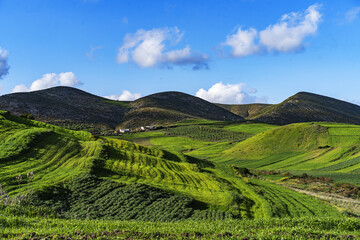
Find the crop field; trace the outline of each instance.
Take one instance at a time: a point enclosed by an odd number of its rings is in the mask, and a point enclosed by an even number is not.
[[[194,126],[182,126],[174,128],[169,128],[164,130],[165,134],[172,136],[177,136],[188,137],[192,139],[203,141],[212,142],[235,141],[241,141],[253,135],[247,133],[241,132],[237,132],[229,131],[217,128],[205,126],[198,126],[192,125]]]
[[[297,170],[322,171],[341,172],[345,173],[356,172],[360,167],[359,158],[360,154],[358,145],[360,140],[360,134],[359,136],[360,126],[344,124],[304,123],[306,124],[294,124],[276,128],[262,133],[239,143],[232,148],[225,151],[223,157],[232,159],[245,167],[266,169]]]
[[[257,134],[277,127],[279,126],[274,125],[259,123],[248,123],[244,124],[233,124],[224,126],[224,129],[235,132],[247,133],[252,134]]]
[[[358,179],[356,172],[360,156],[357,152],[356,137],[357,128],[351,125],[321,124],[297,124],[280,127],[255,123],[229,124],[210,123],[203,125],[180,126],[163,130],[137,133],[110,137],[97,137],[85,132],[69,130],[0,112],[0,210],[1,237],[20,236],[20,231],[35,233],[39,236],[74,236],[80,238],[86,235],[107,233],[115,237],[131,237],[146,238],[155,234],[176,239],[186,236],[196,238],[215,238],[236,236],[255,237],[244,225],[264,224],[269,230],[256,233],[256,237],[270,238],[274,233],[289,239],[300,239],[309,236],[319,236],[328,230],[325,225],[311,230],[303,225],[294,236],[287,233],[296,219],[303,218],[310,224],[315,217],[334,225],[331,236],[359,235],[355,230],[336,228],[336,219],[349,220],[336,208],[314,197],[297,192],[262,178],[238,175],[230,165],[255,169],[276,169],[298,173],[305,171],[334,176],[334,179]],[[45,229],[36,223],[48,219],[54,228]],[[281,221],[287,218],[291,219],[282,228],[267,219]],[[219,219],[230,224],[221,230],[215,224]],[[159,224],[157,230],[145,230],[142,226]],[[145,140],[149,146],[140,145],[135,142]],[[76,235],[75,226],[83,232]],[[165,226],[173,228],[174,232],[168,232]],[[72,221],[72,225],[65,228],[67,221]],[[24,203],[17,207],[15,202]],[[192,229],[190,220],[195,224]]]

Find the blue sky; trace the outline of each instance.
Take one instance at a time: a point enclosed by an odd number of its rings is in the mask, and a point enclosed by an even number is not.
[[[74,86],[97,95],[123,100],[129,100],[157,92],[173,90],[185,92],[214,102],[233,103],[267,102],[277,103],[300,91],[309,91],[360,104],[360,72],[360,0],[299,1],[233,0],[222,1],[212,0],[177,1],[173,0],[155,1],[69,0],[65,1],[45,0],[0,0],[0,95],[16,91],[30,91],[58,85]]]

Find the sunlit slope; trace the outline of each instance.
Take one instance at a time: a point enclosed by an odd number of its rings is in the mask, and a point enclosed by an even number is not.
[[[18,118],[2,111],[0,123],[0,183],[11,193],[18,193],[31,189],[41,189],[47,186],[62,182],[70,178],[87,172],[121,182],[135,182],[144,183],[188,196],[215,206],[221,206],[227,209],[232,199],[228,190],[223,188],[222,183],[211,174],[203,173],[196,163],[179,162],[165,159],[166,155],[163,151],[155,148],[141,146],[123,140],[95,138],[90,133],[72,131],[26,119]],[[27,179],[26,174],[32,170],[36,176],[31,181]],[[21,179],[15,178],[21,174]]]
[[[360,171],[360,154],[359,150],[360,134],[360,126],[334,123],[302,123],[298,124],[293,124],[266,131],[244,141],[225,151],[223,156],[246,167],[253,168],[276,169],[301,170],[311,170],[334,171],[345,172]]]
[[[279,186],[256,180],[247,181],[237,176],[233,172],[220,170],[214,165],[209,164],[205,166],[198,164],[195,158],[191,158],[191,163],[175,157],[168,152],[155,147],[146,147],[125,141],[105,138],[97,138],[86,132],[77,132],[34,121],[13,116],[5,112],[0,112],[0,182],[5,190],[14,195],[32,191],[44,193],[48,202],[56,202],[58,197],[64,197],[69,201],[70,207],[63,206],[64,210],[79,216],[86,216],[90,213],[94,216],[106,217],[92,209],[89,211],[86,205],[91,203],[91,206],[104,212],[112,213],[109,202],[119,198],[125,204],[135,207],[133,200],[140,201],[146,196],[157,196],[155,200],[149,197],[149,206],[159,206],[155,201],[164,202],[164,214],[172,214],[163,219],[175,219],[178,214],[186,214],[181,216],[199,219],[223,219],[229,216],[237,218],[258,218],[339,215],[338,211],[312,198]],[[178,213],[172,211],[166,204],[172,204],[179,207]],[[145,219],[152,219],[160,214],[161,210],[157,210]],[[118,219],[132,218],[119,212]],[[279,208],[291,208],[291,211],[278,211],[275,205]],[[132,185],[132,183],[143,183],[157,188],[150,188],[145,185]],[[134,208],[130,213],[137,215],[142,213]],[[88,176],[83,179],[84,185],[78,184],[82,176]],[[27,176],[29,172],[34,172],[34,178]],[[97,184],[88,184],[90,178]],[[274,201],[273,191],[278,192]],[[73,190],[80,188],[82,193]],[[292,199],[299,199],[298,204]],[[131,189],[137,189],[132,194]],[[189,198],[178,197],[181,195]],[[123,207],[124,211],[130,210]]]

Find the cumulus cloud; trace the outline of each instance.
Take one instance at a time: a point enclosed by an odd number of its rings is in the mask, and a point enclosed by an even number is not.
[[[77,78],[74,73],[70,72],[65,72],[58,74],[54,73],[50,73],[44,74],[41,78],[36,80],[28,87],[26,85],[22,84],[18,85],[13,88],[12,93],[17,92],[24,92],[40,90],[52,87],[59,86],[74,86],[81,85],[81,83]]]
[[[235,34],[227,36],[227,40],[222,44],[225,45],[232,47],[232,53],[231,51],[232,56],[237,57],[242,57],[246,56],[251,55],[259,51],[259,46],[256,45],[254,41],[258,34],[256,30],[252,28],[248,30],[243,30],[240,26]]]
[[[309,6],[304,12],[295,12],[284,14],[276,24],[270,25],[265,29],[259,32],[255,29],[244,30],[240,27],[235,34],[227,36],[227,40],[223,44],[232,48],[231,55],[235,57],[242,57],[254,54],[261,51],[268,52],[294,52],[304,48],[303,42],[305,38],[316,33],[322,16],[319,11],[320,5],[316,4]]]
[[[144,68],[149,67],[164,66],[181,65],[185,66],[186,65],[192,66],[195,71],[202,68],[209,68],[207,63],[209,59],[206,54],[196,54],[192,53],[189,45],[182,49],[167,51],[166,44],[170,42],[172,45],[176,45],[181,39],[184,34],[178,30],[180,29],[176,28],[163,28],[148,30],[139,30],[133,34],[128,34],[124,37],[123,44],[118,50],[117,61],[119,64],[126,63],[131,61]]]
[[[1,79],[6,75],[8,74],[9,70],[8,59],[8,55],[9,55],[7,51],[4,49],[0,47],[0,79]]]
[[[257,90],[249,87],[245,83],[233,84],[224,84],[221,82],[215,84],[207,90],[201,88],[196,92],[196,96],[203,99],[213,103],[234,104],[241,104],[259,102],[259,101],[266,102],[266,98],[259,98],[253,95]]]
[[[350,10],[346,12],[345,17],[348,22],[353,22],[358,16],[359,18],[360,12],[360,6],[356,6],[358,7],[354,7],[350,9]]]
[[[106,96],[104,97],[112,100],[125,101],[132,101],[137,99],[141,97],[141,94],[139,93],[132,93],[129,91],[125,90],[119,95],[114,95]]]

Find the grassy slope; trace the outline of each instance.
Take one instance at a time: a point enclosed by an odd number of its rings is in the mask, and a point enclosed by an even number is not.
[[[32,189],[47,189],[57,183],[63,182],[81,174],[88,173],[121,183],[143,183],[154,186],[173,193],[184,195],[206,204],[210,209],[226,211],[237,217],[250,218],[267,218],[276,216],[285,217],[310,216],[340,216],[336,210],[311,197],[304,196],[299,193],[275,186],[276,190],[286,195],[290,193],[296,199],[302,199],[297,203],[290,203],[299,210],[276,213],[271,211],[270,200],[281,206],[287,206],[290,202],[280,197],[273,201],[273,196],[269,193],[268,198],[256,190],[260,187],[266,189],[265,192],[271,192],[273,187],[265,182],[248,182],[238,177],[228,169],[216,166],[208,162],[199,160],[183,155],[183,151],[215,145],[218,143],[208,143],[181,137],[156,137],[150,140],[155,145],[161,146],[170,152],[163,151],[153,147],[145,147],[125,141],[107,138],[94,139],[92,135],[85,132],[76,132],[25,119],[15,117],[2,112],[0,121],[1,127],[1,146],[10,145],[20,150],[16,151],[10,148],[0,151],[3,157],[0,162],[0,181],[12,195]],[[196,218],[211,218],[212,214],[196,212]],[[26,173],[32,170],[36,173],[34,179],[30,180],[26,178]],[[40,134],[40,138],[30,137],[28,143],[24,135],[36,136]],[[21,174],[23,178],[20,182],[15,177]],[[311,211],[307,211],[305,206],[314,206]],[[166,160],[170,155],[172,160]],[[20,134],[21,138],[16,137]]]
[[[221,164],[213,168],[204,168],[211,172],[228,184],[228,188],[232,189],[234,193],[239,192],[245,199],[241,207],[247,206],[240,211],[244,217],[259,217],[259,218],[291,215],[289,216],[319,215],[326,214],[331,214],[332,210],[329,209],[325,210],[318,206],[322,206],[322,203],[316,206],[316,200],[307,198],[302,195],[293,195],[293,191],[290,191],[275,185],[261,181],[252,180],[249,182],[245,182],[240,178],[235,176],[227,164],[223,165]],[[165,136],[161,137],[149,137],[152,144],[163,148],[179,155],[185,153],[185,158],[190,155],[205,159],[210,158],[222,153],[226,149],[234,145],[229,142],[221,142],[217,143],[211,142],[203,142],[183,137],[171,137]],[[253,126],[249,125],[243,127],[253,132],[260,131],[265,127],[262,125],[254,124]],[[265,198],[263,192],[270,192]],[[287,205],[284,211],[277,211]],[[257,192],[258,188],[263,188],[262,192]],[[304,208],[304,206],[309,206],[310,209]],[[319,209],[323,209],[323,212],[318,212]],[[238,129],[243,128],[239,124]],[[232,205],[234,209],[238,206]],[[156,133],[149,133],[150,136]],[[334,213],[335,217],[338,214]],[[267,125],[268,128],[272,126]],[[275,196],[273,192],[276,192]],[[256,181],[256,183],[251,182]]]
[[[251,168],[275,169],[294,170],[311,170],[341,172],[346,173],[359,171],[360,168],[359,147],[360,126],[346,124],[326,123],[303,123],[288,125],[264,132],[244,141],[225,151],[224,157],[231,159],[241,165]]]
[[[124,182],[140,182],[145,183],[193,197],[213,205],[224,204],[227,194],[221,190],[221,185],[210,175],[199,172],[198,167],[194,164],[170,161],[162,158],[163,152],[157,149],[144,147],[124,141],[113,139],[101,139],[97,141],[93,140],[90,134],[82,138],[78,138],[79,133],[55,127],[51,129],[42,128],[50,125],[35,127],[30,124],[41,124],[37,122],[23,119],[4,114],[1,121],[2,146],[13,146],[1,148],[0,181],[11,194],[15,194],[31,188],[41,189],[46,186],[64,181],[69,178],[85,172],[90,172],[95,164],[104,165],[95,172],[101,172],[112,171],[105,177]],[[34,171],[36,177],[31,181],[23,180],[18,182],[15,177],[21,174],[23,179],[29,171]],[[26,125],[6,119],[6,116],[16,121],[25,121]],[[37,134],[43,134],[39,139],[33,137]],[[31,135],[29,142],[24,136]],[[13,150],[19,148],[19,151]]]

